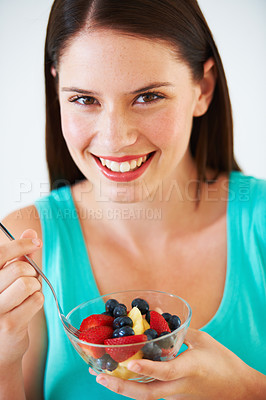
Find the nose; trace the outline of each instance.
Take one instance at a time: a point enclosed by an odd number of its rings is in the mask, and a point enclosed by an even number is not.
[[[100,140],[102,148],[103,146],[109,153],[118,153],[124,151],[125,148],[132,145],[136,142],[137,138],[137,130],[133,123],[132,119],[125,111],[120,108],[115,108],[111,110],[104,110],[101,115],[98,127],[98,137]]]

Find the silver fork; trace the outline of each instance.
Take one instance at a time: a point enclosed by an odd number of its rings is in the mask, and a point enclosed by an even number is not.
[[[66,331],[73,335],[77,337],[79,336],[80,331],[70,324],[67,320],[63,313],[52,285],[48,279],[33,260],[29,257],[27,255],[23,255],[32,266],[42,277],[48,285],[51,290],[55,300],[59,315],[61,321]],[[3,232],[11,241],[15,239],[3,224],[0,221],[0,228]]]

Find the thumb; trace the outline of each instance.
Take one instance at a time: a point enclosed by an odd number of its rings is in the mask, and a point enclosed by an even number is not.
[[[22,236],[21,234],[20,238],[37,238],[38,236],[36,231],[32,229],[28,229],[24,231],[23,230]]]
[[[192,349],[199,346],[200,344],[201,338],[200,340],[201,333],[202,332],[198,330],[193,328],[188,328],[187,332],[185,337],[184,344],[188,346],[188,349]]]
[[[21,234],[20,239],[27,238],[32,239],[30,238],[34,239],[37,239],[38,237],[38,235],[36,231],[32,229],[27,229]],[[29,253],[31,254],[27,254],[27,256],[31,257],[32,259],[33,253]],[[20,257],[19,259],[25,261],[25,258],[24,257]]]

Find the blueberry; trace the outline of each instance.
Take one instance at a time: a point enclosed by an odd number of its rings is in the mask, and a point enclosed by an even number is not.
[[[109,356],[106,352],[104,355],[96,360],[96,364],[98,368],[103,369],[103,370],[106,369],[106,363],[109,358]]]
[[[103,370],[107,369],[108,371],[112,371],[117,368],[118,364],[115,360],[112,359],[110,355],[106,353],[100,358],[96,360],[96,363],[97,367]]]
[[[112,316],[114,315],[109,311],[106,311],[101,313],[103,314],[101,315],[105,315]]]
[[[171,332],[165,331],[164,331],[157,336],[160,337],[161,337],[166,335],[170,333]]]
[[[118,317],[114,319],[113,324],[113,329],[117,329],[121,327],[120,324],[120,322],[121,318],[124,318],[122,317]]]
[[[119,328],[118,332],[118,336],[120,337],[129,336],[135,335],[135,334],[134,330],[130,327],[129,326],[125,326],[120,328]]]
[[[170,327],[171,331],[173,331],[178,328],[180,327],[181,323],[181,322],[180,318],[176,315],[172,315],[169,319],[168,321],[169,329]]]
[[[132,327],[133,327],[133,321],[130,317],[126,316],[125,316],[123,317],[122,318],[120,322],[121,326],[121,327],[126,325]]]
[[[117,317],[113,322],[113,329],[116,329],[124,326],[128,326],[133,327],[133,322],[131,318],[127,316],[122,316],[124,317]]]
[[[174,339],[172,335],[171,336],[164,338],[157,342],[157,344],[160,348],[167,349],[172,348],[174,345]],[[165,331],[166,332],[162,332],[158,337],[161,337],[169,334],[169,332]]]
[[[143,333],[147,336],[147,340],[151,340],[157,338],[158,336],[157,332],[156,331],[156,330],[150,328],[148,329]]]
[[[139,298],[137,298],[133,300],[131,306],[132,304],[132,308],[135,307],[137,307],[140,311],[142,315],[146,314],[149,310],[149,305],[146,300]]]
[[[119,332],[120,328],[116,329],[113,331],[113,336],[111,337],[115,338],[119,337]]]
[[[125,305],[123,304],[119,304],[114,308],[113,313],[114,318],[120,317],[123,316],[127,316],[127,309]]]
[[[146,314],[146,317],[145,317],[148,323],[150,324],[150,312],[149,310]]]
[[[155,361],[159,361],[162,351],[159,346],[155,343],[149,342],[151,343],[146,343],[142,349],[143,354],[143,358]]]
[[[106,302],[105,307],[105,309],[106,311],[111,313],[112,316],[113,314],[114,308],[120,303],[116,300],[114,299],[110,299]]]
[[[167,313],[163,313],[162,315],[167,322],[168,322],[169,318],[173,315],[172,314],[165,312]]]
[[[106,368],[108,371],[112,371],[116,369],[118,366],[118,362],[117,362],[114,360],[109,356],[109,359],[106,363]]]

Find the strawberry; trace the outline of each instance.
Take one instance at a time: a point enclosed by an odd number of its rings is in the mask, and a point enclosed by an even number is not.
[[[137,345],[126,347],[116,348],[108,347],[107,346],[106,351],[114,360],[118,362],[122,362],[133,356],[135,354],[144,346],[144,343],[140,343],[147,341],[147,336],[142,334],[141,335],[137,335],[127,336],[109,339],[106,339],[104,342],[105,345],[123,345],[139,343],[139,345]]]
[[[170,357],[171,359],[176,357],[177,354],[175,349],[171,348],[167,348],[169,349],[162,349],[161,357]]]
[[[93,314],[83,320],[80,326],[80,329],[78,330],[82,331],[87,330],[93,327],[100,326],[108,326],[112,327],[112,324],[114,319],[112,316],[101,314]]]
[[[167,322],[166,321],[163,316],[156,311],[150,311],[150,328],[155,330],[159,336],[162,332],[171,332]]]
[[[113,333],[113,329],[109,326],[97,326],[81,332],[79,335],[79,339],[86,342],[96,344],[103,344],[106,339],[112,338]],[[79,344],[80,346],[86,353],[95,358],[100,358],[105,352],[104,348],[97,347],[91,346],[84,344]]]

